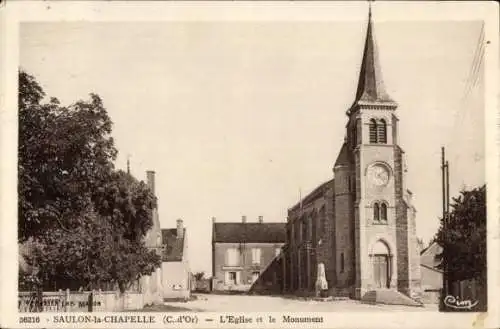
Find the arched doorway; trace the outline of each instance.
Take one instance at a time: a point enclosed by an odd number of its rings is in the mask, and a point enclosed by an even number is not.
[[[389,288],[390,286],[391,269],[390,268],[390,252],[387,244],[380,240],[375,243],[373,247],[372,252],[373,276],[375,288]]]

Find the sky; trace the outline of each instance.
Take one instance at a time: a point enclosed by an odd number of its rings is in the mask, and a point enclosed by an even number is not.
[[[354,100],[366,28],[366,6],[352,20],[334,21],[259,21],[96,22],[60,22],[22,23],[20,30],[20,66],[38,79],[47,94],[68,105],[93,93],[100,94],[114,124],[113,133],[119,153],[116,166],[125,170],[127,155],[130,155],[131,173],[140,179],[145,179],[147,170],[155,170],[160,221],[163,228],[174,227],[176,219],[182,218],[187,229],[191,270],[211,272],[211,217],[221,222],[240,221],[243,214],[252,222],[261,214],[266,222],[285,222],[287,209],[299,201],[299,189],[303,196],[333,176],[332,167],[343,141],[347,119],[345,112]],[[383,76],[388,93],[398,104],[400,146],[406,151],[408,170],[407,187],[414,193],[418,236],[427,241],[437,232],[441,210],[440,148],[445,145],[450,167],[450,192],[453,197],[461,188],[478,186],[485,182],[483,71],[479,70],[479,81],[463,98],[481,29],[481,21],[378,21],[374,11],[374,29],[379,51]]]

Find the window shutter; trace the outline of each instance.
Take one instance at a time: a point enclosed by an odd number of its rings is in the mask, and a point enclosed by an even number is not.
[[[374,205],[373,211],[374,221],[379,221],[380,219],[380,210],[379,205],[380,204],[376,203]]]
[[[381,143],[387,143],[387,127],[386,123],[384,119],[381,119],[378,125],[377,124],[378,142]]]
[[[381,216],[380,216],[382,221],[387,221],[387,205],[383,203],[382,202],[381,209]]]
[[[370,120],[369,129],[369,135],[370,143],[377,143],[377,124],[375,120],[373,119]]]

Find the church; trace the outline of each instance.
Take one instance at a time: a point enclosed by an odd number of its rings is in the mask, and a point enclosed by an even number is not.
[[[370,8],[357,90],[352,105],[346,110],[347,120],[345,138],[333,167],[333,178],[317,187],[297,204],[288,209],[286,228],[286,243],[283,249],[282,271],[283,275],[282,289],[284,294],[313,295],[321,291],[331,296],[348,297],[358,299],[385,294],[398,298],[418,298],[420,294],[420,261],[416,234],[415,209],[412,203],[412,194],[406,187],[405,153],[398,143],[398,127],[397,104],[386,92],[382,77]]]

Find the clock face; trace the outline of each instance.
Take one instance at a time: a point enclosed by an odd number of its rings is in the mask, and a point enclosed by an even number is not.
[[[379,186],[383,186],[387,184],[389,180],[389,173],[388,169],[384,166],[380,165],[374,165],[369,168],[368,176],[370,180],[374,185]]]

